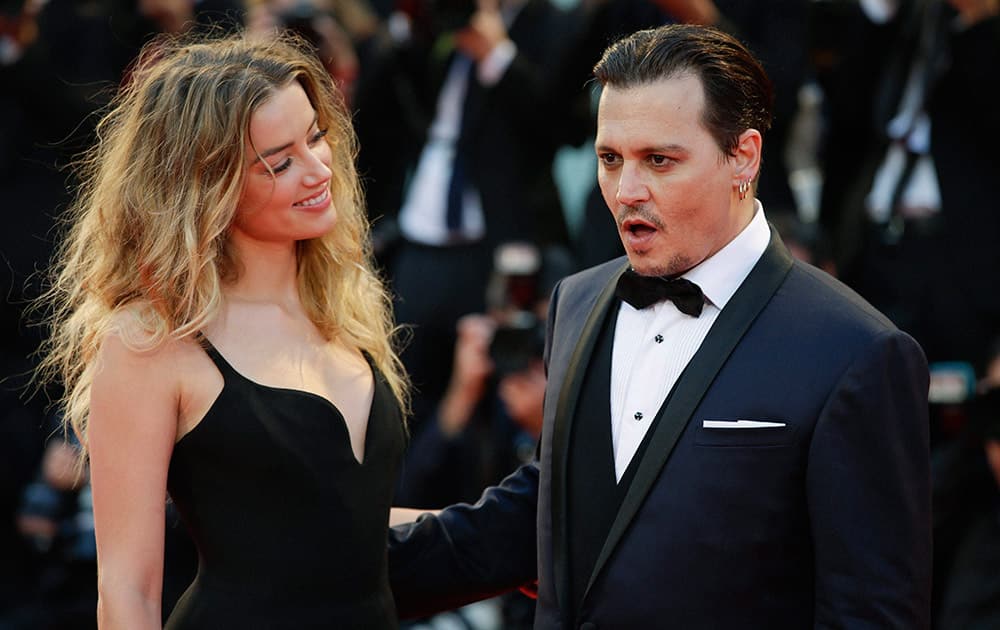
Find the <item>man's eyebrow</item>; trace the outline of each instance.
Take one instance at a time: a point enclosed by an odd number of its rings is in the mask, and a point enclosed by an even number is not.
[[[672,143],[664,145],[658,145],[645,147],[641,149],[641,153],[648,154],[671,153],[685,153],[688,151],[683,145]]]
[[[643,147],[637,151],[642,154],[677,153],[687,153],[687,149],[683,145],[672,143],[664,145],[655,145]],[[604,144],[595,145],[595,151],[599,153],[608,152],[617,152],[614,148]]]
[[[289,148],[294,145],[294,142],[290,142],[283,145],[265,150],[258,154],[251,164],[255,164],[262,159],[281,152]],[[309,129],[316,125],[318,121],[318,113],[317,113],[310,124]]]

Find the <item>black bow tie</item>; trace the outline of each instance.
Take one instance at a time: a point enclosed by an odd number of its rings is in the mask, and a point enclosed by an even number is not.
[[[703,291],[695,283],[683,278],[668,278],[656,276],[641,276],[630,268],[619,279],[616,289],[616,295],[635,308],[640,310],[667,299],[673,301],[678,310],[687,315],[697,317],[701,314],[704,303]]]

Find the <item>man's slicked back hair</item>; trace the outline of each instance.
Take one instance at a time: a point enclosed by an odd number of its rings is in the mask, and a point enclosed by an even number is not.
[[[689,25],[669,25],[661,27],[639,31],[612,44],[594,67],[594,75],[603,87],[626,89],[686,75],[698,77],[704,89],[705,103],[703,123],[725,156],[734,155],[740,134],[749,129],[755,129],[764,134],[771,126],[773,102],[773,87],[761,64],[747,48],[733,37],[715,28]]]

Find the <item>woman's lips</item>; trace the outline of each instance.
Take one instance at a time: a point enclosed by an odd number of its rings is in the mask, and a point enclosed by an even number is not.
[[[308,198],[293,204],[296,207],[310,209],[317,209],[324,208],[329,205],[330,199],[329,189],[324,189],[324,190]]]

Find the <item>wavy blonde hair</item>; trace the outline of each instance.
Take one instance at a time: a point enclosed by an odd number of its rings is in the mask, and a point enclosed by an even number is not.
[[[327,339],[336,338],[371,355],[405,411],[408,407],[408,383],[392,342],[396,336],[389,295],[373,268],[368,225],[355,164],[357,142],[342,96],[318,61],[293,37],[257,39],[242,35],[213,41],[159,40],[143,51],[131,82],[121,89],[98,125],[98,140],[78,163],[82,183],[66,219],[67,231],[58,251],[49,287],[41,301],[49,311],[50,336],[41,351],[40,382],[61,381],[65,427],[74,430],[86,450],[88,409],[95,359],[102,339],[123,312],[134,318],[142,335],[120,331],[131,348],[148,350],[165,342],[194,336],[219,314],[222,285],[238,276],[239,268],[227,240],[246,177],[246,145],[252,113],[278,90],[298,80],[315,109],[332,153],[331,197],[339,215],[336,228],[322,237],[298,242],[298,289],[307,315]]]

